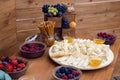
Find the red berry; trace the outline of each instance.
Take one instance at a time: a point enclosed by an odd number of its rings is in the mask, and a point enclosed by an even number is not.
[[[37,51],[33,48],[29,48],[31,49],[28,51],[32,52],[36,52]]]
[[[63,79],[68,79],[68,78],[65,74],[61,74],[60,78],[61,77]]]
[[[21,60],[23,64],[25,61],[25,59],[23,58]]]
[[[6,66],[9,72],[12,72],[13,70],[13,66],[10,64],[6,64]]]
[[[0,64],[0,70],[3,70],[5,66],[2,64]]]
[[[18,64],[17,60],[15,60],[10,63],[14,66],[18,65]]]
[[[12,72],[17,72],[16,68],[15,70],[14,68]]]
[[[10,60],[13,61],[16,59],[14,57],[10,57]]]
[[[24,46],[22,48],[24,51],[28,51],[30,49],[28,48],[25,46]]]
[[[72,79],[73,75],[72,74],[68,74],[68,78],[71,79]]]
[[[32,43],[30,43],[29,46],[33,48],[36,47],[36,44]]]
[[[108,34],[104,32],[103,35],[107,35]]]
[[[25,65],[23,62],[21,65],[24,69]]]
[[[72,72],[73,75],[78,76],[80,73],[81,72],[75,71]]]
[[[23,62],[22,64],[18,64],[17,67],[21,69],[22,69],[26,66],[25,65]]]

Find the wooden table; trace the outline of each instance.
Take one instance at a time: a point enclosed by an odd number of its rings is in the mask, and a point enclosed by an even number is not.
[[[58,65],[55,63],[49,58],[48,53],[48,48],[45,53],[42,57],[35,59],[29,59],[29,66],[27,71],[25,75],[21,77],[32,77],[36,79],[34,80],[55,80],[52,76],[52,70]],[[115,57],[113,62],[108,66],[104,68],[96,70],[88,71],[82,71],[83,73],[80,79],[78,80],[111,80],[112,75],[114,70],[117,59],[118,53],[119,53],[120,43],[120,39],[117,39],[115,43],[113,43],[115,44],[111,46],[111,48],[113,52]],[[12,46],[10,50],[7,51],[12,52],[14,51],[15,55],[15,56],[19,56],[15,54],[19,52],[18,48],[15,48],[19,46],[19,44],[17,44],[13,46],[13,48]],[[76,37],[84,38],[88,38],[92,39],[93,37],[82,35],[78,36],[78,34]]]

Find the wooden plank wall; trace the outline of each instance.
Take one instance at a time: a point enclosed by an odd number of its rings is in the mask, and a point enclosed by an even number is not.
[[[4,54],[4,50],[5,51],[9,48],[16,43],[17,39],[16,41],[16,33],[15,18],[15,0],[0,0],[0,56],[3,55],[9,55],[13,53]]]
[[[78,33],[89,34],[94,35],[99,32],[104,32],[113,33],[117,35],[119,38],[120,34],[120,0],[65,0],[63,1],[70,2],[71,2],[75,4],[74,6],[76,10],[77,15],[76,16],[77,27],[76,28],[76,33]],[[43,5],[44,4],[54,4],[59,3],[64,0],[16,0],[16,18],[17,36],[18,40],[24,39],[28,36],[32,34],[35,34],[39,32],[39,31],[36,25],[41,21],[43,21],[43,14],[41,8]]]

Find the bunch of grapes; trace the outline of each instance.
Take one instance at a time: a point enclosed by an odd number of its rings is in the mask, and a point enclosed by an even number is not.
[[[114,43],[116,39],[116,37],[114,35],[106,33],[107,32],[99,32],[101,33],[97,33],[97,37],[102,39],[105,40],[105,44],[109,44],[110,45]]]
[[[57,17],[63,16],[61,15],[67,11],[67,7],[65,5],[59,4],[55,5],[51,5],[51,6],[46,4],[46,6],[45,4],[42,8],[42,12],[46,13],[48,17],[59,16]]]
[[[69,28],[69,24],[68,20],[64,17],[62,19],[62,28]]]

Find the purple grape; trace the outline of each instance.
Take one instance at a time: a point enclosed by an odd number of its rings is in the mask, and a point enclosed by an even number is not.
[[[67,11],[67,7],[66,6],[61,4],[54,5],[55,9],[56,7],[59,13],[60,12],[65,13]]]
[[[68,20],[64,17],[62,19],[62,28],[69,28],[69,24]]]
[[[43,5],[42,10],[43,11],[41,12],[48,13],[48,8],[51,6],[47,4],[45,5]]]
[[[47,12],[47,17],[53,17],[53,14],[49,12],[48,14]]]
[[[62,12],[58,12],[57,15],[58,17],[62,16],[63,13]]]

